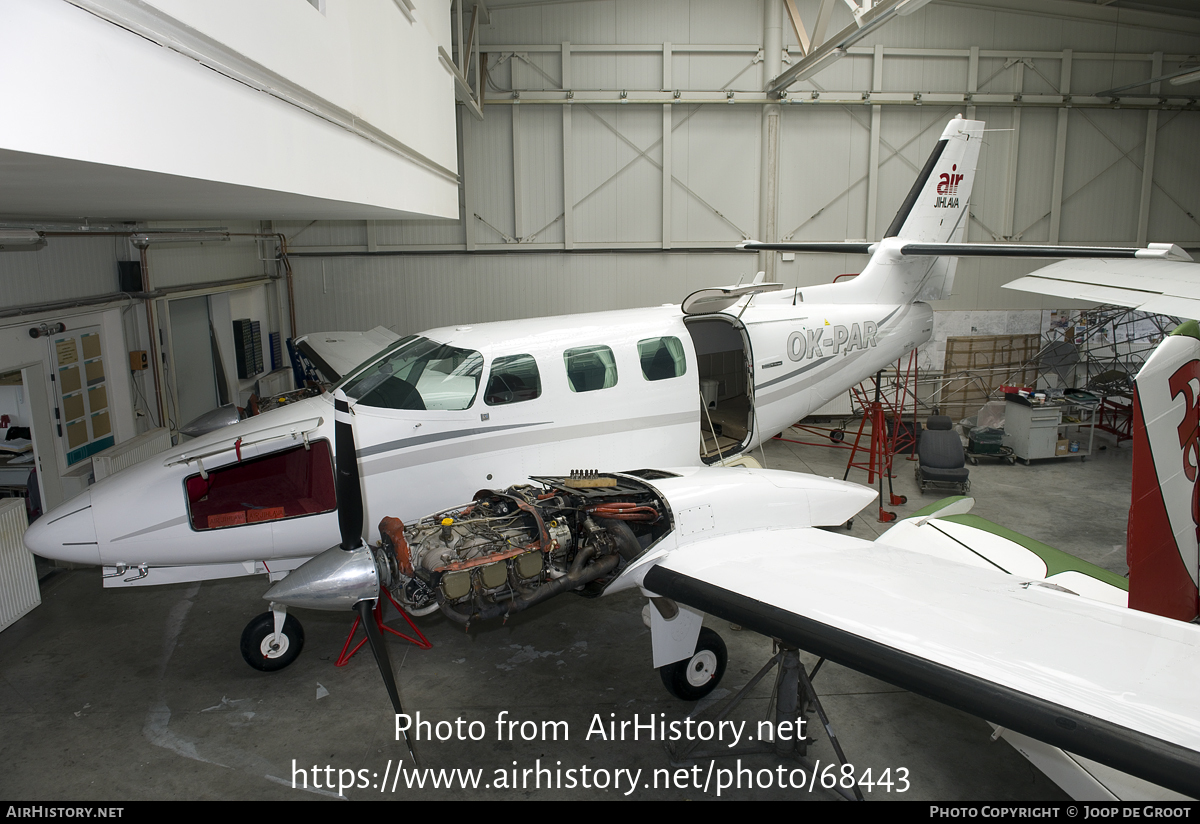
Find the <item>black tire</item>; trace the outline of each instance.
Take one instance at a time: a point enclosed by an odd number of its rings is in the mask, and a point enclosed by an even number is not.
[[[242,656],[248,665],[259,671],[272,672],[285,668],[294,662],[302,651],[305,639],[301,624],[290,613],[286,616],[283,627],[282,650],[274,653],[265,650],[268,638],[274,634],[274,617],[272,612],[266,612],[257,616],[247,624],[242,634],[240,647]]]
[[[717,633],[707,628],[701,628],[694,654],[689,658],[658,668],[665,688],[677,698],[687,701],[696,701],[709,694],[719,683],[726,669],[727,659],[726,645]]]
[[[829,439],[834,443],[840,443],[844,441],[845,436],[845,432],[842,430],[835,430],[830,432]]]

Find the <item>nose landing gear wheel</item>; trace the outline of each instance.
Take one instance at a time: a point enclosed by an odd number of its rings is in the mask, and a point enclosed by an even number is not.
[[[721,637],[715,632],[706,628],[701,628],[695,651],[691,657],[659,668],[660,676],[667,690],[676,697],[688,701],[698,700],[711,692],[721,680],[727,664],[727,649]]]
[[[304,632],[299,622],[289,614],[285,619],[280,637],[276,642],[274,638],[274,614],[268,611],[257,616],[248,623],[243,632],[240,647],[243,658],[252,668],[266,672],[278,671],[288,666],[296,660],[302,650],[304,643]]]

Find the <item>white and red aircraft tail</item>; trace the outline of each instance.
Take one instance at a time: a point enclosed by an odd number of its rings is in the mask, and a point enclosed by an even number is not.
[[[1200,432],[1200,324],[1190,320],[1179,327],[1158,346],[1135,378],[1132,499],[1128,525],[1129,607],[1185,621],[1196,620],[1200,613],[1198,539],[1200,532]]]
[[[941,300],[951,297],[957,257],[994,257],[1104,259],[1106,265],[1128,259],[1163,261],[1190,261],[1190,256],[1172,244],[1153,244],[1144,248],[965,242],[970,201],[985,124],[958,116],[949,121],[920,173],[881,241],[812,242],[806,241],[762,242],[750,240],[738,245],[744,250],[814,253],[871,254],[869,261],[854,281],[803,287],[801,291],[804,303],[890,305]],[[779,298],[790,297],[790,293],[782,292]]]

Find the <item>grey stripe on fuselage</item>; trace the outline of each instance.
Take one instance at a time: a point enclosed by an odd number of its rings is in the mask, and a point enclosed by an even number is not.
[[[778,383],[789,380],[799,375],[823,364],[835,356],[831,355],[816,360],[787,374],[755,386],[756,393],[761,390]]]
[[[112,539],[111,543],[146,534],[152,532],[184,524],[188,522],[188,517],[185,513],[185,515],[148,527]]]
[[[679,412],[640,418],[631,418],[555,427],[551,424],[531,424],[514,426],[546,426],[550,427],[531,431],[511,432],[482,437],[467,437],[468,430],[460,430],[446,435],[460,437],[454,442],[427,449],[403,451],[364,463],[361,472],[366,476],[463,457],[583,438],[679,425],[699,426],[699,408],[695,411]],[[506,427],[496,427],[483,432],[498,432]],[[691,461],[691,456],[680,456],[680,460]]]
[[[470,437],[519,428],[550,425],[551,421],[539,422],[457,430],[443,432],[385,442],[369,447],[357,450],[356,455],[360,459],[374,455],[432,442],[466,437]]]

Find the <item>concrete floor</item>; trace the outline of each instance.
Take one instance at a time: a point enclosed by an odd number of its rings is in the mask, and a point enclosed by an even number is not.
[[[293,666],[274,675],[253,671],[241,659],[237,644],[245,622],[264,609],[265,582],[253,578],[131,590],[102,590],[98,569],[55,573],[43,585],[43,604],[0,635],[0,799],[124,801],[146,799],[337,799],[339,776],[348,799],[828,799],[827,789],[746,788],[747,777],[802,780],[793,770],[833,764],[833,752],[822,730],[806,765],[765,754],[674,763],[659,740],[614,741],[587,734],[594,721],[679,720],[698,707],[671,698],[650,666],[649,633],[639,616],[644,601],[630,593],[592,601],[565,595],[503,624],[478,625],[470,634],[437,615],[419,620],[434,647],[424,652],[393,639],[390,648],[405,708],[428,722],[470,722],[479,740],[422,741],[416,744],[422,768],[482,771],[478,789],[409,787],[411,760],[395,740],[391,712],[380,677],[366,650],[345,669],[333,666],[351,622],[349,615],[298,612],[306,633],[305,652]],[[866,767],[893,784],[867,794],[870,800],[1062,800],[1066,797],[1005,742],[991,742],[987,723],[830,663],[814,680],[847,755],[860,775]],[[1110,445],[1084,462],[1076,458],[1012,466],[988,461],[970,469],[976,513],[1123,574],[1125,525],[1130,493],[1130,450]],[[726,679],[705,705],[743,686],[771,655],[771,641],[709,618],[730,648]],[[767,466],[841,477],[848,452],[776,441],[765,446]],[[525,740],[498,735],[497,717],[506,712],[505,721],[566,722],[568,740]],[[732,716],[752,728],[768,711],[770,676]],[[911,503],[894,509],[903,516],[922,506],[909,463],[899,460],[894,489]],[[870,539],[884,531],[872,507],[855,519],[852,534]],[[736,780],[740,764],[742,789],[716,786]],[[641,771],[630,795],[630,772]],[[293,789],[304,774],[309,789]]]

